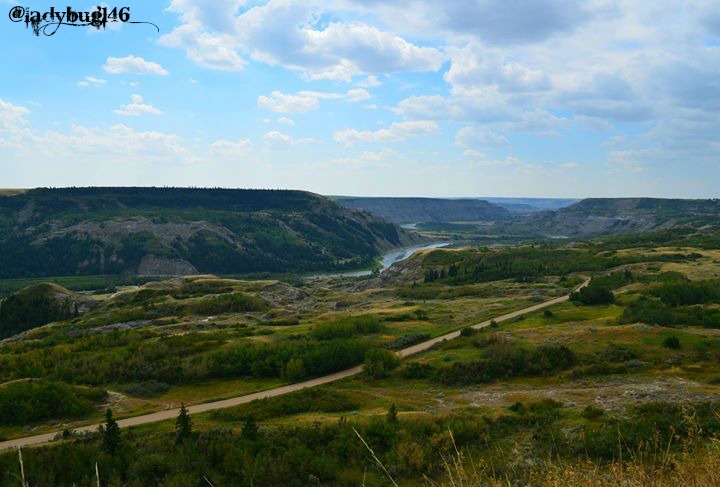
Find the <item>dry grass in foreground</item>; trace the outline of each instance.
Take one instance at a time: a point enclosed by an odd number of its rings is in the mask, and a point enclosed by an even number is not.
[[[424,478],[428,487],[499,487],[503,486],[554,487],[695,487],[720,486],[720,438],[704,436],[692,409],[688,407],[685,411],[685,421],[691,426],[688,436],[680,441],[675,436],[670,443],[662,445],[656,439],[648,442],[646,446],[635,452],[623,451],[621,437],[618,442],[618,459],[610,463],[600,464],[589,459],[582,461],[568,462],[558,458],[545,461],[531,471],[511,469],[503,474],[496,473],[491,465],[475,461],[472,456],[457,448],[453,434],[449,432],[454,448],[452,455],[440,457],[444,473],[437,479]],[[362,442],[370,452],[372,457],[394,486],[398,486],[372,450],[356,431]]]

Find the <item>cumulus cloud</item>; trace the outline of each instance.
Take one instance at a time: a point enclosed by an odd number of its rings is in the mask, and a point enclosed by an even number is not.
[[[86,76],[85,78],[76,84],[80,87],[99,87],[105,85],[107,82],[107,80],[94,77],[90,76]]]
[[[357,102],[367,100],[372,97],[368,91],[364,89],[352,89],[347,92],[346,96],[348,101],[353,102]]]
[[[15,131],[26,125],[28,122],[26,117],[30,114],[30,110],[25,107],[11,103],[0,98],[0,128],[4,131]]]
[[[147,74],[163,76],[167,76],[169,72],[156,62],[147,61],[141,57],[130,55],[122,58],[112,57],[108,57],[103,68],[108,73],[117,75],[120,74]]]
[[[335,132],[334,137],[334,141],[347,145],[351,145],[356,142],[402,142],[410,138],[437,133],[439,131],[439,127],[437,123],[433,121],[406,121],[404,122],[395,122],[388,128],[382,129],[375,131],[360,131],[356,129],[347,129]]]
[[[225,71],[241,71],[247,63],[238,52],[240,46],[236,37],[229,34],[222,34],[199,31],[199,27],[194,24],[186,24],[175,29],[171,32],[162,36],[159,41],[162,46],[185,49],[188,58],[201,66],[214,70]]]
[[[198,0],[173,0],[169,9],[179,15],[182,24],[160,39],[160,43],[170,47],[183,48],[190,59],[206,67],[229,70],[241,70],[246,62],[241,53],[247,53],[255,60],[301,72],[309,79],[329,79],[349,81],[353,76],[383,72],[420,71],[437,71],[445,58],[442,52],[435,48],[416,45],[398,36],[361,22],[331,22],[319,29],[316,21],[318,13],[313,2],[286,0],[273,0],[238,13],[242,1],[221,1],[216,14],[209,15]]]
[[[131,97],[131,103],[124,105],[114,111],[112,111],[118,115],[129,117],[139,116],[144,114],[161,115],[163,114],[163,112],[151,105],[145,103],[143,97],[137,94],[133,94]]]
[[[350,102],[358,102],[371,98],[370,93],[363,89],[351,89],[344,93],[310,91],[306,90],[298,92],[294,94],[287,94],[280,91],[274,91],[269,95],[263,95],[258,98],[258,106],[279,113],[303,113],[319,108],[321,100],[340,100],[344,99]]]
[[[123,164],[131,160],[135,162],[162,162],[171,163],[193,162],[194,158],[180,137],[174,134],[156,131],[138,131],[122,124],[107,127],[89,127],[74,125],[66,132],[56,131],[40,132],[29,127],[16,136],[21,143],[14,145],[14,154],[23,159],[49,159],[55,161],[82,161],[101,160],[108,162]],[[0,145],[8,139],[0,139]]]
[[[258,106],[280,113],[303,113],[314,109],[319,106],[319,100],[317,97],[299,94],[295,95],[286,94],[279,91],[274,91],[268,96],[263,95],[258,98]]]
[[[472,95],[491,86],[501,92],[509,93],[546,91],[552,88],[552,81],[540,66],[532,66],[508,57],[504,50],[495,48],[490,49],[477,42],[473,42],[461,48],[454,48],[450,50],[451,66],[444,76],[445,80],[451,85],[454,94],[467,94]]]
[[[277,121],[278,124],[283,125],[290,126],[294,126],[295,124],[294,120],[290,118],[286,117],[279,117]]]
[[[301,144],[305,144],[315,142],[315,140],[311,138],[303,138],[297,139],[287,134],[277,131],[268,131],[263,137],[264,141],[269,145],[273,147],[279,148],[292,145]]]

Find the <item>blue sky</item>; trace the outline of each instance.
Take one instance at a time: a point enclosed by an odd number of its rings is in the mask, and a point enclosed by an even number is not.
[[[63,25],[53,37],[35,37],[23,22],[11,23],[7,13],[16,5],[46,12],[53,3],[0,0],[0,45],[4,67],[0,81],[0,187],[108,185],[156,185],[293,188],[328,194],[423,196],[531,196],[574,197],[607,196],[717,197],[720,180],[720,7],[715,1],[537,0],[357,0],[307,1],[179,0],[102,4],[130,8],[131,20],[151,22],[159,26],[116,24],[103,31]],[[74,10],[95,10],[93,4],[70,1]]]

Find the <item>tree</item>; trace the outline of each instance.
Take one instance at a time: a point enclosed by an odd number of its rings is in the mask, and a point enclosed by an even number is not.
[[[109,454],[113,456],[120,450],[122,438],[119,426],[113,418],[112,411],[107,408],[106,415],[106,422],[103,428],[101,427],[103,449]]]
[[[676,350],[682,348],[681,343],[678,337],[673,335],[664,339],[663,343],[663,347]]]
[[[393,403],[388,410],[386,418],[388,423],[394,424],[393,423],[398,423],[397,409],[396,405]]]
[[[296,381],[302,378],[306,375],[303,360],[299,358],[291,358],[286,365],[285,372],[284,374],[287,379],[292,381]]]
[[[255,441],[258,437],[259,430],[254,415],[247,415],[244,420],[242,430],[241,437],[246,440]]]
[[[192,428],[192,421],[190,417],[187,409],[183,402],[181,405],[180,411],[176,420],[176,444],[180,444],[193,436]]]
[[[365,373],[371,378],[375,379],[385,377],[388,373],[399,365],[400,361],[396,354],[388,350],[382,349],[371,349],[366,352],[364,366]]]

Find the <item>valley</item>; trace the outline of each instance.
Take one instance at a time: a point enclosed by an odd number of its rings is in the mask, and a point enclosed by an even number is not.
[[[292,271],[201,273],[165,267],[181,275],[85,274],[46,277],[25,273],[0,282],[0,470],[6,483],[17,473],[17,447],[22,448],[25,471],[37,486],[64,482],[91,486],[95,461],[110,485],[185,485],[185,478],[209,479],[215,485],[272,485],[295,477],[288,485],[306,485],[305,477],[327,485],[446,484],[459,475],[482,485],[495,485],[506,479],[521,485],[542,474],[540,485],[549,485],[557,464],[581,476],[641,473],[671,477],[692,460],[713,466],[720,394],[720,243],[711,203],[692,203],[697,210],[686,220],[668,214],[670,208],[691,203],[629,201],[621,206],[655,223],[589,236],[555,239],[532,233],[529,222],[560,218],[541,209],[500,222],[436,222],[408,230],[364,212],[347,214],[309,195],[279,195],[311,202],[323,211],[337,212],[338,224],[376,242],[356,255],[352,268],[326,259],[329,249],[343,250],[306,227],[289,227],[308,244],[299,262],[326,262],[314,271],[302,264]],[[139,214],[158,225],[205,225],[211,218],[178,220],[179,210],[127,209],[125,192],[85,200],[113,211],[78,209],[78,194],[52,196],[53,218],[33,207],[32,252],[57,252],[45,244],[72,228],[75,262],[123,255],[123,241],[136,241]],[[588,221],[612,217],[620,202],[578,203],[554,211],[559,215],[582,211]],[[110,410],[124,447],[111,452],[104,447]],[[161,255],[162,231],[145,242],[136,255]],[[181,441],[175,428],[182,411],[190,413],[192,433]],[[105,250],[81,256],[82,241],[100,238]],[[649,465],[636,458],[664,454],[673,469]],[[247,207],[233,212],[247,219],[266,218],[267,210]],[[479,235],[475,226],[508,230],[525,224],[523,232]],[[23,206],[4,221],[18,233]],[[712,476],[712,470],[693,467],[696,475]],[[232,222],[215,232],[236,232]],[[473,227],[457,235],[453,224]],[[273,217],[288,222],[287,208]],[[247,248],[239,244],[232,251],[241,257]],[[311,210],[303,219],[320,222]],[[186,260],[197,270],[203,260]],[[236,205],[241,192],[227,195]],[[189,193],[204,202],[207,195]]]

